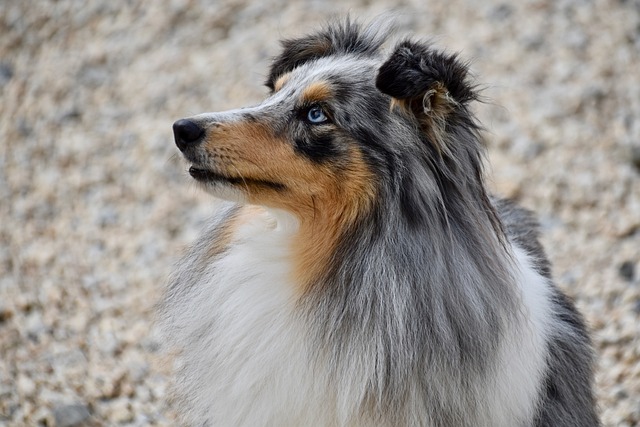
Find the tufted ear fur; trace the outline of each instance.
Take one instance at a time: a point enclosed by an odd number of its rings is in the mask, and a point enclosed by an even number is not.
[[[398,107],[408,113],[415,115],[423,130],[439,151],[446,151],[446,133],[452,124],[461,120],[468,120],[470,116],[467,109],[468,102],[477,98],[473,85],[468,82],[468,65],[460,62],[455,54],[449,54],[430,48],[428,45],[406,40],[396,46],[390,58],[380,67],[376,82],[377,89],[392,97],[392,107]]]
[[[309,61],[332,55],[343,54],[352,54],[369,56],[375,54],[387,36],[386,27],[372,24],[363,29],[357,22],[353,22],[348,18],[342,21],[332,23],[318,33],[295,39],[289,39],[281,42],[283,50],[279,56],[275,57],[272,63],[266,84],[273,92],[278,78],[297,67]]]

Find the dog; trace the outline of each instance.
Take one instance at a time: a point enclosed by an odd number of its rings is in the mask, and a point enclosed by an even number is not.
[[[384,52],[390,31],[348,19],[328,24],[316,34],[283,41],[281,54],[274,58],[266,82],[271,94],[257,106],[219,113],[207,113],[179,120],[172,125],[177,146],[190,165],[189,173],[202,189],[226,201],[176,268],[158,310],[168,345],[180,350],[174,390],[176,407],[184,424],[202,426],[430,426],[438,427],[599,426],[593,390],[593,351],[583,319],[567,296],[553,284],[550,265],[540,244],[537,224],[531,214],[509,201],[491,196],[484,184],[481,128],[469,107],[479,98],[466,64],[456,56],[409,37]]]

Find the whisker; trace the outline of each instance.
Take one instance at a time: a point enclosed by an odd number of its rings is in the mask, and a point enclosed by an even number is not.
[[[232,166],[236,171],[238,176],[242,181],[246,189],[248,195],[250,194],[250,190],[248,185],[244,177],[240,172],[235,165],[231,164],[230,166]]]

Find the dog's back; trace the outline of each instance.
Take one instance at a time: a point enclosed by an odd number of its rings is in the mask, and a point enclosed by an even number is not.
[[[469,104],[477,96],[459,59],[408,39],[398,44],[388,59],[379,50],[385,34],[346,21],[312,36],[283,42],[284,52],[274,60],[267,84],[273,93],[259,106],[222,113],[204,114],[175,122],[176,143],[191,164],[190,173],[207,191],[229,200],[176,269],[161,308],[162,322],[170,343],[182,350],[176,390],[184,420],[195,425],[530,426],[598,426],[592,389],[592,355],[584,324],[570,301],[552,284],[549,265],[538,241],[536,225],[529,214],[507,202],[489,198],[482,177],[483,149]]]

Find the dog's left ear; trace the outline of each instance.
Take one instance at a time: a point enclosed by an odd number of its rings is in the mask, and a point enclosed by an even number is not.
[[[377,20],[367,26],[363,27],[348,17],[344,21],[333,21],[325,28],[318,33],[294,39],[282,40],[282,53],[273,59],[266,84],[273,92],[278,78],[307,62],[332,55],[347,54],[362,56],[370,56],[377,55],[378,50],[386,38],[387,30],[390,26]]]
[[[281,54],[274,60],[271,66],[268,78],[265,84],[273,91],[275,87],[276,80],[281,76],[304,63],[327,55],[331,52],[333,45],[330,34],[325,32],[296,39],[283,40],[281,43],[283,50]]]
[[[468,81],[468,66],[459,61],[456,55],[434,50],[427,45],[409,40],[405,40],[397,45],[389,59],[380,67],[376,81],[377,89],[392,97],[392,107],[397,107],[415,116],[424,131],[436,145],[438,149],[446,149],[445,140],[447,128],[453,121],[468,118],[467,105],[471,100],[478,99],[473,87]]]

